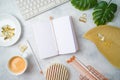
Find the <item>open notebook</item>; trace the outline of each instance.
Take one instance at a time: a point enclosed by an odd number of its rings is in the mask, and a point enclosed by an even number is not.
[[[76,38],[73,27],[72,20],[70,19],[73,19],[69,16],[64,16],[66,17],[56,18],[58,19],[53,19],[51,23],[50,21],[48,22],[36,22],[35,25],[32,25],[33,30],[36,44],[38,48],[39,52],[38,54],[40,59],[42,59],[54,56],[61,54],[75,53],[78,49],[78,45],[76,39]]]

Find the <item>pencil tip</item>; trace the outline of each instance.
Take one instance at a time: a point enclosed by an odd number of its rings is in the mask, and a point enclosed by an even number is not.
[[[48,18],[51,20],[53,20],[53,17],[51,16]]]
[[[44,72],[40,71],[41,74],[44,74],[42,73]]]

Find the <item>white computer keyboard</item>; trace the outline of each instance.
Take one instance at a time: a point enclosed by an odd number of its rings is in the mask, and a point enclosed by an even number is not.
[[[20,11],[25,19],[27,20],[35,16],[48,10],[53,8],[66,2],[70,0],[16,0],[17,4],[19,7]]]

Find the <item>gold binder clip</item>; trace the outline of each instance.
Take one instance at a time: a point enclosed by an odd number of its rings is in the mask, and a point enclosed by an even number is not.
[[[111,47],[112,43],[113,42],[106,40],[108,41],[106,41],[104,36],[102,34],[98,33],[98,38],[99,36],[100,41],[102,41],[104,46],[109,47]]]
[[[100,33],[98,33],[98,38],[99,36],[100,41],[104,41],[105,39],[105,37]]]
[[[87,19],[86,17],[88,16],[84,13],[83,13],[81,17],[80,16],[79,21],[86,23]]]

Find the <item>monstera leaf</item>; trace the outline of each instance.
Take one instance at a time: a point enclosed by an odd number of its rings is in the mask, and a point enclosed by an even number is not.
[[[113,3],[108,2],[110,3],[108,3],[104,1],[100,1],[102,2],[98,3],[94,9],[94,11],[92,15],[93,15],[93,19],[95,24],[98,25],[103,25],[107,23],[108,22],[112,21],[114,17],[114,13],[115,13],[117,9],[117,5]]]
[[[80,10],[86,10],[92,8],[97,4],[97,0],[71,0],[71,4],[74,6],[76,6],[74,7]]]

